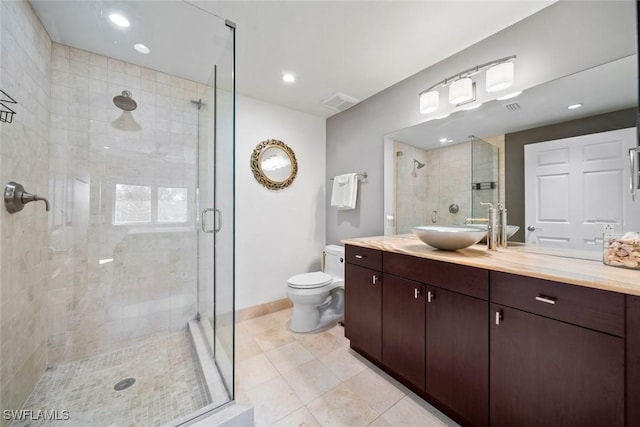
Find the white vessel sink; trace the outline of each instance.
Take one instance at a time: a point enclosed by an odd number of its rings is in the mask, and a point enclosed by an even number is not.
[[[476,227],[457,225],[431,225],[427,226],[419,226],[413,227],[413,233],[417,235],[424,243],[435,248],[445,250],[456,250],[465,248],[477,243],[486,235],[486,229],[481,229]]]

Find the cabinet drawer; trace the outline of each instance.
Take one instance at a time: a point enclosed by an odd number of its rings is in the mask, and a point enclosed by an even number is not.
[[[381,271],[382,269],[382,252],[378,250],[356,246],[346,245],[345,250],[346,262]]]
[[[383,268],[384,272],[431,285],[487,300],[488,296],[488,271],[482,269],[401,254],[386,252],[383,255]]]
[[[617,293],[540,279],[490,271],[491,301],[497,303],[521,309],[533,313],[611,334],[624,337],[624,295]]]

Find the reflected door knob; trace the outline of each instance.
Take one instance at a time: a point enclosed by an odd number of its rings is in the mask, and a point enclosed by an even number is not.
[[[527,229],[528,231],[532,232],[536,230],[536,227],[534,226],[528,226]]]

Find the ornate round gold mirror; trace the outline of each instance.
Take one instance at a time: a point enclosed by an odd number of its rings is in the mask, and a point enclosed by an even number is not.
[[[273,190],[279,190],[288,187],[294,180],[297,174],[298,167],[296,158],[292,149],[283,142],[275,139],[269,139],[258,144],[251,155],[251,168],[255,178],[258,182],[267,188]]]

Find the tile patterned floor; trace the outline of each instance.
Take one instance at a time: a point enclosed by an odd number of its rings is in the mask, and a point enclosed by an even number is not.
[[[287,324],[291,315],[291,308],[278,312],[241,322],[236,325],[236,402],[254,406],[255,426],[304,427],[320,426],[333,427],[345,426],[352,427],[363,426],[386,427],[392,426],[449,427],[457,424],[349,348],[349,342],[344,336],[344,329],[338,325],[322,333],[310,334],[296,334],[289,331]]]
[[[46,371],[22,409],[41,410],[69,410],[70,420],[57,422],[65,427],[84,426],[158,426],[189,414],[208,404],[204,381],[200,373],[196,355],[187,330],[147,341],[141,345],[61,365]],[[118,381],[133,376],[136,380],[134,385],[124,391],[115,391],[114,386]],[[45,425],[46,421],[13,422],[13,426],[36,426]]]

